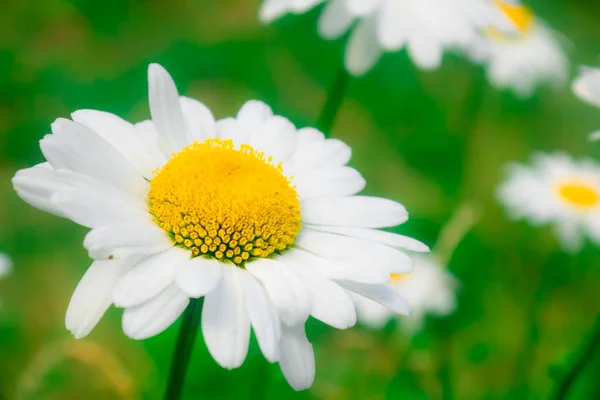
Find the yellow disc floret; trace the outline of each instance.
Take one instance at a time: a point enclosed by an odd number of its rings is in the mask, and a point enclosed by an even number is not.
[[[150,183],[149,210],[160,227],[171,234],[175,244],[190,250],[193,256],[207,255],[220,260],[228,260],[239,266],[253,258],[267,257],[277,251],[282,251],[293,245],[301,227],[301,220],[299,198],[289,179],[283,175],[281,165],[273,165],[272,158],[246,144],[236,148],[231,140],[210,139],[203,142],[195,142],[174,155],[161,169],[154,172],[154,176]]]
[[[494,0],[494,3],[499,11],[512,23],[515,31],[514,33],[505,32],[493,26],[487,27],[484,31],[485,35],[490,38],[502,41],[508,41],[521,38],[532,30],[535,25],[535,15],[529,8],[523,5],[509,2],[505,0]]]
[[[527,7],[520,4],[513,4],[504,0],[495,0],[495,4],[500,10],[513,24],[517,30],[521,33],[528,32],[533,25],[534,21],[534,13]]]
[[[595,187],[585,183],[570,182],[561,184],[558,187],[559,196],[564,200],[570,204],[582,208],[590,208],[600,204],[600,195]]]

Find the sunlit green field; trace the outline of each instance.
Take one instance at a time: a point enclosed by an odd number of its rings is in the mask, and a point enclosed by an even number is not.
[[[600,158],[600,144],[590,142],[586,135],[600,127],[600,111],[583,103],[566,87],[556,91],[543,87],[529,100],[493,88],[486,82],[481,68],[458,56],[446,54],[439,71],[419,72],[403,51],[386,55],[365,77],[353,79],[330,134],[353,147],[352,165],[368,180],[365,193],[391,198],[405,205],[412,218],[395,231],[420,239],[434,249],[440,232],[461,207],[467,206],[478,218],[453,253],[448,267],[460,282],[458,310],[452,316],[428,319],[424,330],[410,338],[392,324],[378,332],[359,326],[342,332],[310,319],[307,330],[315,349],[317,370],[313,388],[299,393],[289,387],[277,366],[266,363],[253,338],[243,367],[229,372],[216,365],[199,335],[184,392],[184,399],[549,399],[579,355],[600,308],[600,249],[589,243],[576,256],[561,251],[551,231],[508,220],[494,194],[509,161],[526,162],[534,151],[564,151],[578,157]],[[70,296],[91,261],[81,243],[87,229],[30,207],[15,194],[10,180],[17,170],[44,161],[38,143],[55,119],[78,109],[107,110],[133,122],[148,118],[146,69],[149,62],[158,62],[171,72],[181,93],[201,100],[220,118],[233,115],[247,99],[260,99],[300,127],[313,126],[341,65],[344,41],[323,41],[315,31],[318,8],[302,16],[288,16],[267,27],[256,22],[259,0],[103,1],[70,0],[6,1],[0,6],[0,250],[13,258],[14,272],[0,282],[0,399],[161,399],[167,378],[178,325],[151,339],[137,342],[126,337],[120,325],[122,311],[112,307],[87,339],[74,340],[63,324]],[[528,3],[562,36],[575,74],[578,65],[600,65],[600,3],[586,0],[533,0]],[[574,384],[568,400],[600,399],[600,355],[599,351]]]

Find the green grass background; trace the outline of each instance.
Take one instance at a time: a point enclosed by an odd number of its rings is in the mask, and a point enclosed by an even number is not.
[[[353,80],[331,133],[354,147],[352,163],[368,179],[366,193],[398,199],[411,212],[411,220],[397,230],[433,246],[441,229],[460,205],[469,200],[478,206],[483,216],[456,249],[448,267],[461,283],[458,312],[448,318],[428,320],[425,330],[411,339],[390,326],[378,333],[359,327],[339,332],[311,319],[307,332],[316,349],[317,375],[312,389],[298,393],[289,388],[277,367],[266,363],[253,340],[246,363],[236,371],[223,370],[211,359],[200,336],[196,346],[184,394],[184,399],[439,399],[451,389],[454,399],[547,399],[576,357],[599,309],[600,271],[598,247],[589,244],[576,257],[560,252],[550,231],[508,221],[493,197],[507,160],[526,161],[533,151],[565,151],[577,156],[600,157],[600,145],[588,142],[586,134],[600,127],[600,111],[580,102],[567,88],[557,91],[542,89],[531,99],[522,100],[490,87],[482,78],[482,71],[458,56],[446,55],[439,71],[421,72],[414,68],[404,52],[387,55],[367,76]],[[86,229],[32,208],[16,196],[9,181],[16,171],[42,161],[38,143],[54,119],[84,107],[112,112],[132,121],[148,118],[146,69],[149,62],[159,62],[171,72],[182,94],[201,99],[219,118],[233,115],[247,99],[260,99],[301,127],[313,125],[341,63],[344,40],[328,42],[317,37],[315,26],[319,10],[297,17],[287,17],[268,27],[256,22],[259,0],[104,0],[6,0],[0,6],[0,249],[14,257],[14,274],[0,282],[0,399],[160,399],[164,388],[178,325],[145,342],[129,340],[120,330],[120,310],[111,308],[88,338],[76,342],[64,328],[64,314],[72,292],[90,262],[81,244]],[[531,0],[530,5],[562,35],[574,69],[581,64],[600,64],[600,3],[586,0]],[[600,399],[600,356],[596,356],[574,387],[570,399]],[[541,281],[545,288],[540,297],[534,294]],[[540,304],[538,313],[531,312],[533,303]]]

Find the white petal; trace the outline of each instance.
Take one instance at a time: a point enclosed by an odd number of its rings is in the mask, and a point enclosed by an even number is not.
[[[301,279],[289,269],[287,265],[279,261],[268,259],[258,259],[246,264],[246,269],[263,284],[279,315],[282,321],[289,325],[294,325],[304,323],[307,319],[311,311],[310,294]]]
[[[173,242],[165,231],[160,228],[155,224],[150,221],[146,223],[130,223],[104,226],[98,227],[90,231],[86,236],[84,240],[84,246],[88,251],[90,257],[94,259],[123,258],[134,255],[149,255],[159,253],[173,246]]]
[[[212,357],[224,368],[231,369],[239,367],[245,359],[247,354],[250,334],[250,320],[245,306],[243,289],[241,283],[240,278],[234,269],[238,267],[223,264],[223,278],[215,290],[206,295],[202,315],[202,329],[205,342]]]
[[[330,280],[308,268],[303,265],[290,264],[298,275],[303,279],[312,296],[312,304],[311,315],[315,318],[333,327],[340,329],[345,329],[354,326],[356,322],[356,312],[352,301],[345,290],[336,283]]]
[[[348,10],[353,13],[357,15],[361,15],[362,16],[367,15],[376,10],[381,4],[383,0],[346,0]]]
[[[381,56],[382,52],[377,40],[376,21],[375,17],[368,17],[361,20],[353,32],[346,46],[345,57],[345,65],[350,74],[357,76],[363,75],[374,66]]]
[[[149,100],[151,115],[157,131],[168,153],[172,153],[177,152],[189,144],[187,136],[186,126],[176,86],[172,78],[166,70],[161,66],[157,64],[150,64],[148,70]]]
[[[579,76],[572,82],[572,90],[578,97],[587,102],[600,108],[600,68],[581,67],[579,71]]]
[[[17,194],[25,201],[29,204],[43,211],[59,216],[64,217],[63,212],[54,204],[50,200],[52,195],[60,191],[88,185],[96,183],[101,184],[86,176],[69,170],[62,170],[58,171],[51,168],[42,167],[41,163],[31,168],[21,170],[16,173],[12,180],[13,185]]]
[[[259,12],[259,17],[260,21],[264,23],[268,23],[280,17],[285,14],[288,10],[288,6],[287,2],[280,0],[264,0],[261,5]]]
[[[135,166],[139,173],[148,179],[152,178],[152,171],[160,166],[163,161],[160,150],[156,145],[154,141],[150,140],[132,124],[111,113],[93,110],[78,110],[71,114],[73,120],[89,127],[103,138],[124,156],[131,164]]]
[[[272,363],[278,360],[279,354],[279,342],[281,334],[280,320],[275,310],[273,305],[262,287],[255,278],[245,271],[240,270],[241,280],[245,296],[246,305],[249,317],[251,322],[259,345],[263,354],[268,361]]]
[[[308,199],[301,202],[302,216],[304,222],[310,224],[372,228],[389,227],[398,225],[404,222],[408,219],[408,214],[405,208],[400,204],[394,201],[382,198],[363,196],[354,196],[350,197],[340,197]]]
[[[205,105],[198,101],[187,97],[181,96],[180,98],[181,108],[187,127],[186,131],[187,133],[187,143],[192,143],[196,141],[203,141],[207,139],[216,137],[216,125],[214,117],[211,111]]]
[[[176,282],[182,291],[191,297],[196,298],[203,296],[212,291],[216,288],[222,278],[221,267],[220,263],[215,260],[207,259],[200,257],[195,257],[180,265],[175,272],[175,278]]]
[[[11,258],[7,255],[3,253],[0,253],[0,278],[2,278],[6,276],[11,273],[12,269],[12,262]]]
[[[389,51],[394,51],[400,49],[406,42],[409,34],[415,22],[410,19],[412,14],[409,9],[410,4],[403,2],[386,1],[377,14],[377,33],[378,41],[383,49]]]
[[[326,39],[334,39],[339,37],[345,33],[350,27],[355,18],[355,14],[351,13],[346,6],[346,0],[331,0],[326,5],[318,21],[318,29],[320,36]]]
[[[266,121],[261,127],[259,132],[254,132],[248,139],[248,143],[253,146],[256,150],[264,151],[267,156],[273,156],[274,163],[284,162],[294,153],[296,143],[295,138],[296,128],[288,119],[278,116],[273,116]]]
[[[237,115],[237,120],[240,126],[245,130],[251,133],[258,133],[259,129],[262,125],[264,123],[273,116],[273,112],[269,106],[262,102],[254,100],[248,101],[242,106]]]
[[[230,117],[219,120],[216,124],[217,130],[217,136],[222,139],[232,139],[235,145],[238,146],[241,144],[248,142],[248,134],[247,130],[242,128],[239,123],[237,119]]]
[[[296,242],[296,246],[326,258],[341,260],[360,265],[365,269],[381,268],[384,273],[406,273],[412,271],[412,261],[409,256],[398,250],[388,246],[378,243],[340,235],[315,231],[310,229],[304,228],[298,237]]]
[[[323,169],[317,174],[310,172],[294,176],[293,182],[296,186],[296,190],[302,200],[314,197],[343,196],[353,195],[363,190],[366,184],[365,180],[359,172],[352,168],[343,166],[333,169]]]
[[[381,284],[377,285],[371,285],[345,281],[338,281],[340,285],[353,292],[368,298],[386,307],[397,314],[410,315],[411,311],[411,308],[407,301],[398,293],[388,285]]]
[[[292,388],[298,391],[308,389],[313,384],[315,373],[315,364],[313,348],[311,344],[306,337],[303,324],[291,327],[282,326],[282,335],[280,343],[280,367],[286,379]]]
[[[102,186],[93,187],[67,190],[54,194],[50,198],[50,202],[61,211],[62,214],[77,223],[90,228],[130,222],[151,223],[151,217],[147,210],[142,207],[139,202],[114,191],[105,191]]]
[[[139,340],[148,338],[157,335],[173,324],[185,309],[189,303],[189,297],[180,291],[176,285],[170,285],[158,295],[147,302],[136,306],[125,309],[122,320],[123,329],[127,336]]]
[[[56,169],[68,169],[97,179],[101,182],[116,188],[135,197],[143,197],[148,193],[149,184],[138,171],[127,159],[105,140],[95,132],[86,126],[63,118],[56,120],[52,125],[52,130],[54,134],[45,136],[40,142],[40,146],[44,155],[50,164]]]
[[[297,148],[294,154],[283,165],[284,169],[288,174],[293,175],[304,173],[308,171],[317,171],[324,168],[331,168],[340,167],[346,164],[351,158],[351,150],[349,146],[337,139],[332,139],[320,140],[319,136],[324,135],[315,129],[305,129],[297,130]]]
[[[121,307],[131,307],[147,301],[156,296],[174,282],[175,269],[189,260],[190,255],[189,251],[177,247],[173,247],[161,253],[145,259],[135,266],[117,282],[113,292],[113,300],[116,306]]]
[[[111,294],[115,284],[128,265],[126,261],[118,260],[110,261],[96,261],[92,263],[80,281],[72,296],[66,313],[65,324],[67,329],[78,339],[84,337],[93,329],[112,302]]]
[[[442,58],[442,49],[441,45],[436,38],[429,36],[423,32],[419,32],[419,34],[413,34],[413,36],[409,38],[408,47],[408,53],[416,64],[423,69],[434,69],[440,66]]]
[[[324,226],[314,225],[306,225],[308,228],[325,232],[329,232],[371,241],[381,243],[391,247],[400,248],[415,252],[429,252],[430,250],[428,246],[413,238],[395,233],[375,229],[344,227]]]

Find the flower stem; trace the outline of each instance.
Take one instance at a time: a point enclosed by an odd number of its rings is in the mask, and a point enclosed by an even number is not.
[[[343,67],[339,71],[331,88],[327,95],[326,100],[316,124],[316,127],[324,133],[327,138],[331,136],[330,132],[338,112],[342,104],[350,81],[350,76]]]
[[[560,384],[552,400],[564,400],[572,386],[578,377],[583,371],[587,365],[593,358],[600,347],[600,316],[598,316],[581,354],[572,366]]]
[[[180,399],[191,355],[199,328],[203,302],[204,298],[192,299],[184,312],[183,318],[179,332],[176,346],[173,357],[165,396],[165,400],[178,400]]]

